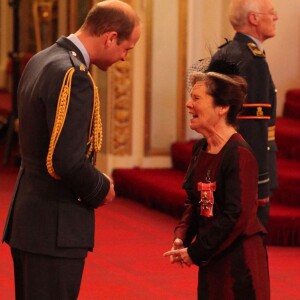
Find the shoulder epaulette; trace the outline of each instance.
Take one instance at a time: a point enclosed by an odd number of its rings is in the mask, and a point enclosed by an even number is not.
[[[77,58],[77,53],[74,51],[69,51],[70,58],[72,63],[75,68],[83,72],[88,72],[88,68]]]
[[[265,53],[259,49],[257,45],[255,43],[251,42],[247,44],[248,47],[253,55],[257,57],[265,57]]]
[[[232,41],[230,39],[229,41],[226,37],[225,39],[225,43],[219,46],[218,48],[220,49],[227,45]]]

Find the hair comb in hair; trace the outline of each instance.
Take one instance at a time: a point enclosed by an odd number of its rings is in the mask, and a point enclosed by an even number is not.
[[[234,80],[227,76],[233,75],[240,76],[239,68],[238,64],[232,62],[225,59],[221,57],[217,59],[213,59],[209,57],[199,60],[190,67],[187,72],[186,81],[186,87],[188,92],[190,92],[192,88],[193,83],[193,79],[191,80],[192,77],[194,77],[195,73],[210,73],[209,75],[223,79],[236,84]]]
[[[220,59],[215,59],[211,60],[211,61],[205,72],[213,72],[222,74],[227,75],[235,75],[239,76],[240,74],[239,68],[238,64],[232,62],[222,58],[218,58]]]

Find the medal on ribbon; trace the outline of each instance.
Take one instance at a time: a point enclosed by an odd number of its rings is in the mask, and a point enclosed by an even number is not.
[[[213,193],[216,189],[216,182],[210,182],[209,173],[208,171],[208,175],[206,179],[209,182],[198,182],[198,191],[200,191],[200,202],[199,200],[200,208],[200,215],[207,217],[211,217],[213,216],[213,212],[214,198]]]

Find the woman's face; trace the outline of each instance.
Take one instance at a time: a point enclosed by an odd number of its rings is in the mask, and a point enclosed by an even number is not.
[[[213,97],[207,94],[207,88],[204,81],[200,81],[195,84],[192,89],[191,94],[191,99],[187,101],[186,105],[188,112],[191,116],[190,123],[190,127],[191,129],[203,134],[208,133],[214,129],[220,120],[219,109],[220,107],[214,105],[214,101]]]

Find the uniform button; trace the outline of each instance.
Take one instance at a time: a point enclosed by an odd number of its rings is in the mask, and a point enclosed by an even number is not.
[[[267,147],[267,150],[270,151],[271,150],[270,147]]]
[[[79,202],[81,202],[82,201],[80,197],[76,200]]]

